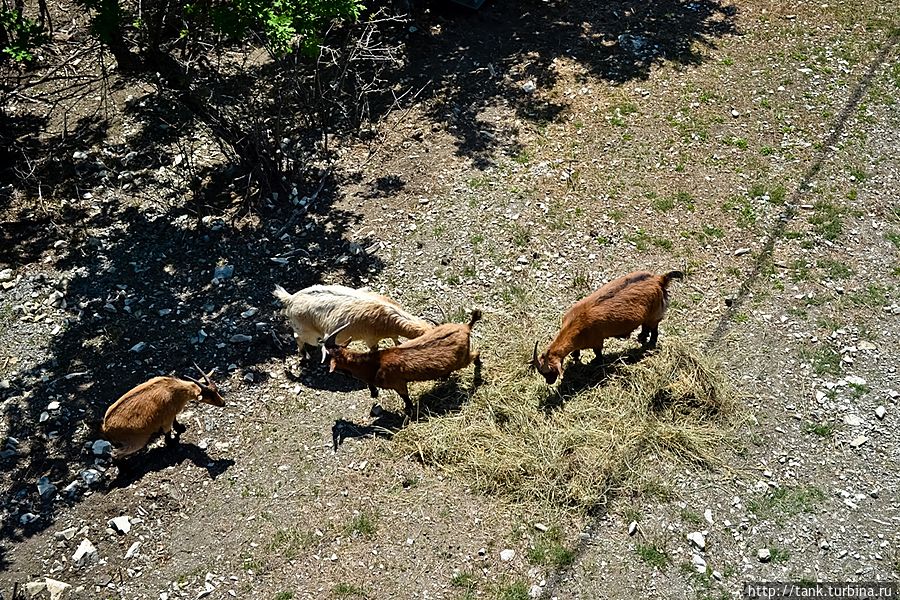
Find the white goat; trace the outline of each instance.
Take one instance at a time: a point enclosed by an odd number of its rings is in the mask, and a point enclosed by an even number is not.
[[[315,285],[291,294],[278,285],[272,294],[284,304],[284,311],[294,331],[299,350],[303,353],[305,344],[316,346],[331,332],[346,324],[336,343],[345,344],[351,339],[362,341],[372,349],[377,349],[380,339],[390,338],[399,344],[399,337],[416,338],[432,328],[430,323],[407,312],[396,302],[386,297],[361,289],[354,289],[338,285]]]

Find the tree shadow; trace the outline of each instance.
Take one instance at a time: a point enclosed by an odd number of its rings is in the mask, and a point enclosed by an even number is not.
[[[169,467],[179,465],[188,460],[196,466],[205,469],[211,479],[215,479],[236,463],[231,459],[212,459],[205,450],[194,444],[181,442],[176,445],[168,446],[162,445],[126,458],[117,465],[118,472],[116,477],[110,482],[107,491],[127,487],[139,481],[149,473],[163,470]]]
[[[260,374],[262,364],[294,354],[297,347],[277,341],[289,329],[271,292],[276,283],[293,290],[321,282],[324,273],[355,286],[384,266],[378,258],[363,251],[353,251],[345,233],[356,226],[361,216],[333,206],[340,197],[336,180],[324,179],[315,203],[298,218],[294,207],[286,203],[233,224],[217,218],[200,219],[185,206],[136,205],[108,197],[100,210],[89,210],[77,231],[70,230],[67,244],[54,250],[50,264],[63,273],[60,279],[24,272],[16,286],[5,293],[4,304],[28,303],[37,294],[36,310],[60,327],[43,352],[24,357],[8,377],[9,387],[0,391],[3,402],[3,430],[21,443],[15,455],[0,459],[5,483],[0,499],[10,509],[0,528],[3,539],[32,534],[49,526],[64,503],[43,503],[34,483],[44,475],[61,490],[94,461],[82,445],[96,438],[105,409],[125,391],[157,374],[190,373],[193,360],[207,369],[217,367],[227,411],[228,396],[253,383],[243,378],[248,373]],[[174,455],[150,452],[150,469],[172,460],[195,459],[200,464],[209,457],[191,450]],[[65,308],[47,307],[42,301],[55,288],[64,292]],[[41,517],[24,529],[18,517],[31,511]],[[215,278],[216,268],[225,265],[233,266],[231,275]],[[300,247],[306,252],[301,256],[292,253]]]
[[[615,84],[647,78],[654,66],[667,61],[681,67],[701,64],[706,50],[716,48],[716,39],[736,33],[736,7],[721,0],[641,2],[637,0],[614,0],[609,2],[528,0],[512,5],[502,2],[488,3],[477,12],[444,4],[416,13],[417,28],[408,41],[409,59],[405,74],[420,87],[430,82],[428,90],[434,99],[429,110],[432,120],[448,123],[448,131],[457,139],[457,155],[468,157],[479,169],[490,165],[497,150],[514,156],[520,149],[512,140],[517,132],[514,125],[505,125],[490,116],[495,107],[511,106],[518,118],[531,123],[548,123],[559,118],[568,108],[569,103],[555,88],[562,72],[574,70],[581,83],[596,78]]]

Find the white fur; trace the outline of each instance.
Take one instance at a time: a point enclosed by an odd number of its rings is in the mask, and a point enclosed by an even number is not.
[[[380,339],[391,338],[396,341],[398,337],[414,338],[431,328],[429,323],[409,313],[389,299],[363,289],[355,289],[337,285],[315,285],[291,294],[278,285],[272,293],[284,304],[284,311],[295,333],[298,346],[302,351],[304,344],[316,346],[331,332],[344,325],[349,326],[339,334],[338,343],[345,344],[350,338],[362,341],[372,348],[377,348]]]

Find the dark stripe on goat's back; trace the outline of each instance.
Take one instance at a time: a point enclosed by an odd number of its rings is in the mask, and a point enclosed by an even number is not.
[[[645,272],[646,273],[639,273],[635,275],[627,277],[622,280],[614,287],[606,291],[596,299],[595,303],[599,303],[608,300],[612,298],[633,284],[641,282],[653,277],[653,275]]]

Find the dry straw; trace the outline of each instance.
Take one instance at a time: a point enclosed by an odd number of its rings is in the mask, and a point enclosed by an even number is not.
[[[659,460],[675,460],[706,467],[717,464],[717,448],[735,429],[737,412],[733,393],[711,360],[686,342],[670,336],[658,350],[640,357],[626,354],[604,368],[570,362],[559,389],[548,388],[539,376],[523,372],[495,374],[464,403],[458,412],[420,420],[394,436],[401,450],[412,453],[426,464],[438,467],[471,483],[474,488],[522,502],[532,502],[586,511],[603,506],[614,492],[634,490],[653,476],[649,472]]]

